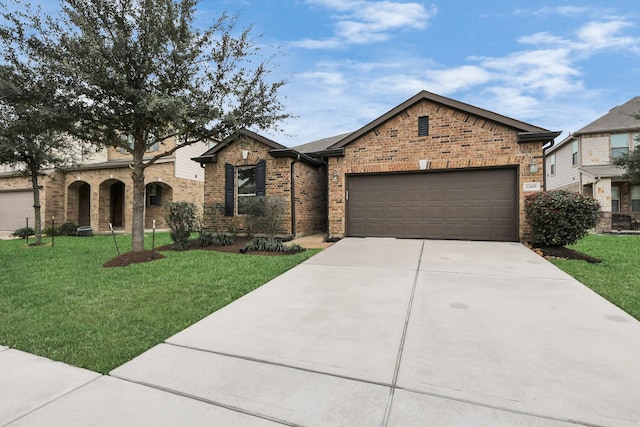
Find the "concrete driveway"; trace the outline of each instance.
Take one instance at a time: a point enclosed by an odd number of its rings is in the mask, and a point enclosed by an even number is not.
[[[110,377],[86,377],[86,385],[75,388],[10,425],[110,425],[114,423],[190,425],[418,426],[567,426],[584,425],[629,426],[640,424],[640,323],[518,243],[507,243],[374,239],[346,239],[113,371]]]

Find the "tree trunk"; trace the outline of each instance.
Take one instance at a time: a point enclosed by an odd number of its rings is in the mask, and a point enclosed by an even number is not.
[[[144,179],[143,154],[139,155],[135,152],[134,157],[132,177],[133,179],[133,205],[132,228],[132,251],[140,251],[144,250],[144,225],[145,203],[145,184]]]
[[[40,190],[38,186],[38,171],[31,168],[31,178],[33,194],[34,206],[34,215],[35,245],[42,245],[41,213],[40,196]]]

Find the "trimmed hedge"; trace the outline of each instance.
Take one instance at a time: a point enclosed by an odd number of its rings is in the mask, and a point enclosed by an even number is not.
[[[532,229],[533,243],[537,245],[552,246],[563,246],[574,243],[588,234],[589,230],[595,227],[603,216],[599,202],[584,195],[566,190],[553,190],[529,195],[525,198],[525,207],[526,217]]]

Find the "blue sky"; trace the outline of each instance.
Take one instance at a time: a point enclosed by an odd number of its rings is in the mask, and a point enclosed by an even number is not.
[[[267,54],[280,47],[273,76],[290,80],[282,92],[288,112],[298,117],[282,124],[285,134],[264,134],[282,144],[292,146],[329,136],[356,130],[423,89],[543,127],[566,132],[559,139],[591,122],[612,108],[640,94],[640,9],[636,0],[580,1],[540,1],[498,0],[487,2],[471,0],[423,1],[307,0],[201,0],[198,10],[198,22],[209,23],[222,11],[239,15],[239,26],[253,25],[253,35],[263,35],[259,40]]]

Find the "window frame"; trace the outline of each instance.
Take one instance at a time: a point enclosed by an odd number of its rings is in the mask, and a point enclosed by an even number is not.
[[[640,185],[631,185],[630,190],[630,198],[631,212],[640,212]],[[634,192],[636,193],[634,199]],[[635,203],[635,208],[634,205],[634,201]]]
[[[621,187],[618,185],[611,185],[611,212],[614,213],[619,213],[621,208]],[[617,198],[614,198],[614,189],[616,189],[617,193]],[[616,201],[616,209],[614,209],[614,201]]]
[[[572,141],[572,166],[576,167],[579,163],[579,159],[578,150],[579,145],[577,140]]]
[[[240,200],[244,198],[255,197],[257,196],[257,177],[258,179],[257,165],[244,165],[242,166],[237,166],[235,169],[235,215],[246,215],[246,212],[240,212],[241,209],[240,204],[241,206]],[[255,188],[253,193],[240,193],[240,170],[253,170],[253,179],[255,184]]]
[[[555,153],[554,153],[549,156],[549,172],[550,176],[555,176],[556,174],[556,157]]]
[[[613,160],[621,156],[621,155],[628,154],[630,150],[630,143],[629,141],[630,137],[630,133],[616,133],[614,134],[610,134],[609,138],[610,140],[610,156],[611,160]],[[621,145],[614,145],[614,138],[616,141],[616,143]],[[626,143],[623,143],[622,139],[626,139]],[[615,154],[613,153],[616,149]]]

